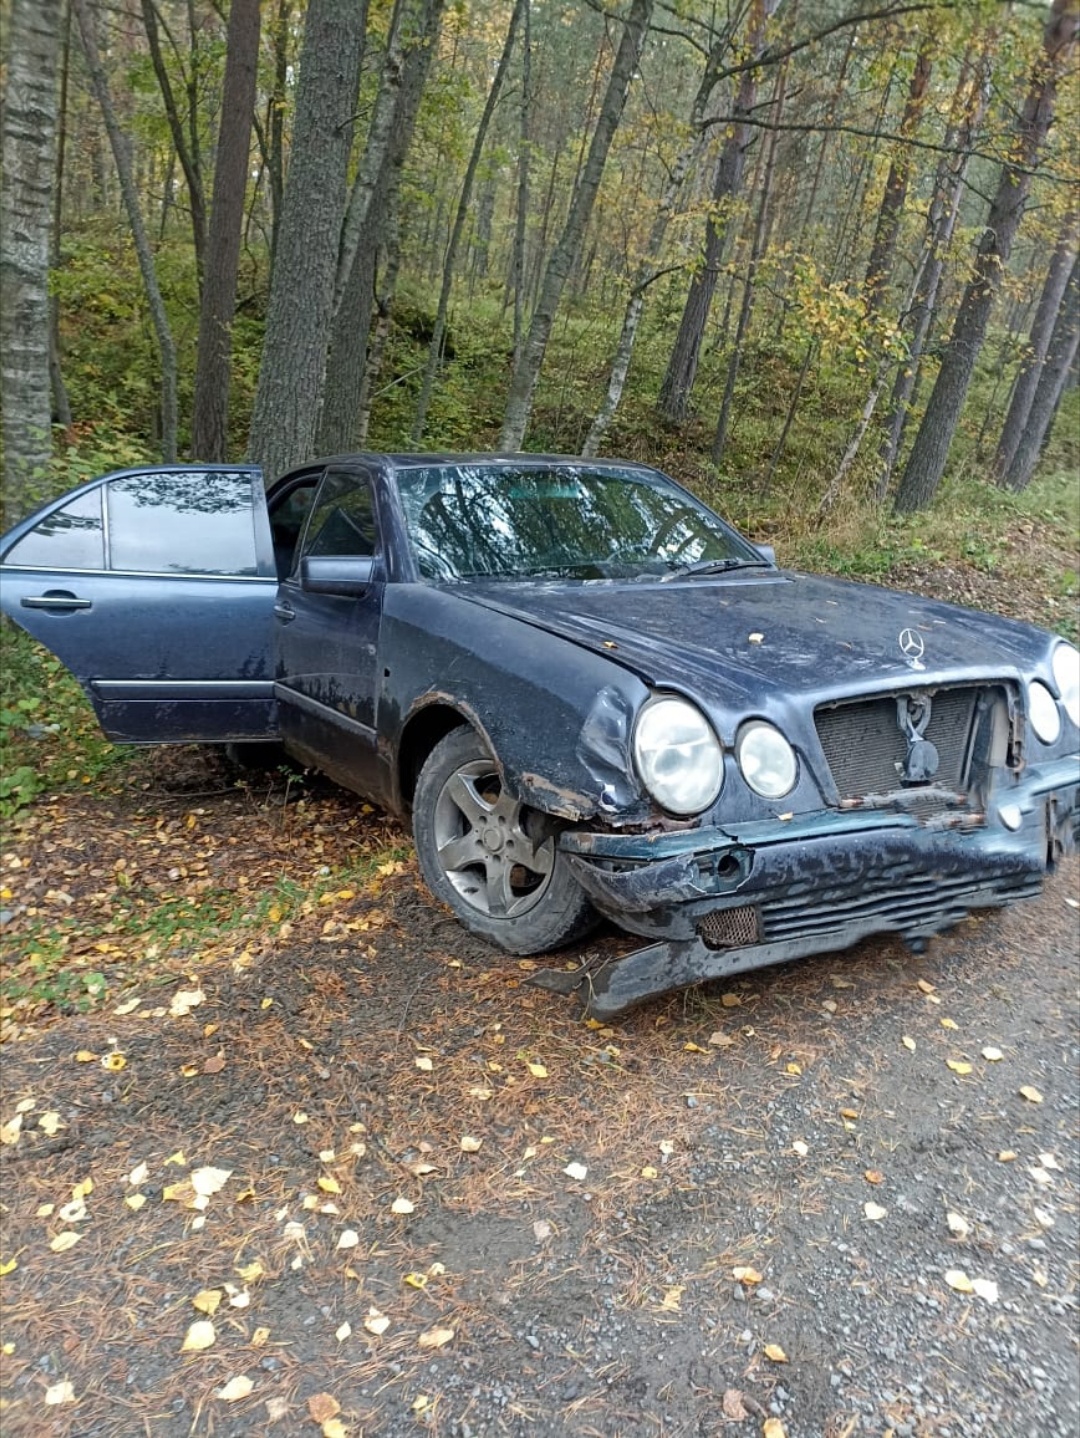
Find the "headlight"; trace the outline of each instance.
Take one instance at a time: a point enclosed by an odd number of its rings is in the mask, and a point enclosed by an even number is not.
[[[736,751],[740,769],[749,787],[764,798],[775,799],[783,797],[794,787],[797,776],[797,761],[792,747],[780,732],[770,724],[758,721],[744,726],[737,739]]]
[[[646,703],[637,718],[633,743],[635,761],[640,778],[650,794],[662,808],[676,815],[692,815],[702,812],[715,802],[723,782],[723,756],[721,746],[705,716],[691,703],[676,697],[661,697]]]
[[[1061,702],[1070,720],[1074,726],[1080,727],[1080,652],[1070,644],[1062,642],[1055,649],[1052,658],[1052,672],[1061,697]]]
[[[1030,723],[1037,737],[1046,745],[1053,745],[1057,740],[1061,731],[1060,711],[1050,691],[1038,681],[1029,683],[1028,690]]]

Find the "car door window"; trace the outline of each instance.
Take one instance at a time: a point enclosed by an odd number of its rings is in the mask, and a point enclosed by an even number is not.
[[[15,566],[54,569],[103,570],[105,566],[103,525],[100,488],[95,488],[48,515],[15,545],[5,557],[4,563]]]
[[[304,556],[319,556],[374,555],[377,543],[377,527],[370,483],[366,475],[330,470],[325,476],[311,510],[302,546]]]
[[[110,481],[107,487],[109,557],[112,570],[166,574],[256,575],[258,571],[255,531],[255,504],[251,476],[244,473],[194,471],[187,473],[173,471],[130,476]]]

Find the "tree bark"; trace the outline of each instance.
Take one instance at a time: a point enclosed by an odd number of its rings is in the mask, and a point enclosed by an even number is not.
[[[914,399],[923,355],[936,313],[938,293],[944,270],[945,255],[955,229],[975,136],[981,126],[989,100],[992,71],[989,45],[973,68],[969,54],[963,59],[944,145],[954,153],[943,155],[937,168],[927,217],[924,244],[917,267],[922,277],[907,319],[914,324],[907,356],[899,365],[893,387],[886,436],[881,448],[882,468],[873,494],[879,504],[886,498]]]
[[[435,379],[441,361],[447,314],[457,255],[470,205],[473,187],[491,118],[498,100],[511,57],[522,12],[527,8],[529,0],[516,0],[510,19],[502,51],[493,76],[478,125],[462,185],[449,242],[444,259],[443,274],[430,346],[410,436],[411,447],[420,447]]]
[[[142,0],[141,9],[153,67],[158,82],[173,143],[187,184],[197,278],[201,290],[205,268],[206,224],[205,199],[197,149],[191,144],[178,108],[160,43],[159,16],[154,0]],[[188,123],[193,126],[195,120],[189,108]]]
[[[60,265],[64,188],[72,17],[69,6],[64,16],[60,68],[60,87],[57,118],[55,178],[53,197],[53,216],[50,240],[50,269],[55,271]],[[59,317],[59,303],[56,295],[51,293],[49,297],[49,361],[53,421],[66,429],[72,424],[72,416],[69,397],[63,375]]]
[[[522,62],[522,88],[519,118],[519,147],[517,171],[517,184],[512,261],[513,307],[513,359],[516,367],[522,346],[524,333],[524,310],[526,263],[526,226],[528,210],[531,152],[530,129],[533,98],[532,93],[532,63],[531,6],[526,0],[523,18]]]
[[[516,364],[498,443],[500,451],[520,450],[531,413],[533,398],[555,316],[567,278],[579,250],[593,208],[614,134],[622,115],[631,79],[638,63],[651,17],[654,0],[632,0],[586,159],[574,191],[565,225],[547,266],[526,339]]]
[[[992,473],[999,482],[1011,471],[1012,463],[1027,423],[1056,321],[1074,263],[1077,249],[1076,217],[1071,215],[1052,255],[1029,336],[1028,349],[1018,373],[992,465]]]
[[[192,457],[208,462],[222,462],[226,460],[231,359],[231,328],[234,314],[256,84],[260,28],[260,0],[230,0],[222,106],[207,247],[207,265],[201,299],[192,430]]]
[[[722,400],[711,452],[712,461],[719,469],[724,458],[731,412],[744,343],[752,311],[757,270],[765,249],[767,230],[767,218],[771,197],[779,132],[775,127],[768,136],[766,161],[752,243],[735,337],[728,363]],[[773,99],[773,119],[779,121],[783,110],[786,84],[786,62],[782,62],[777,76]]]
[[[100,107],[113,154],[122,196],[135,247],[156,338],[161,368],[162,407],[161,412],[161,447],[165,463],[175,462],[177,451],[177,363],[174,341],[156,273],[153,256],[140,209],[132,170],[129,142],[118,121],[97,43],[95,19],[88,0],[71,0],[76,18],[93,90]]]
[[[0,400],[2,404],[5,516],[10,523],[31,506],[30,485],[49,463],[52,451],[48,282],[57,112],[57,69],[60,50],[61,0],[14,0],[10,12],[10,50],[3,118],[2,149],[3,172],[0,181]]]
[[[758,70],[746,69],[742,73],[733,109],[733,122],[718,159],[711,198],[713,206],[707,221],[703,264],[692,276],[681,320],[658,397],[658,408],[667,421],[681,424],[685,419],[697,371],[703,337],[717,283],[731,215],[717,208],[734,200],[741,192],[746,153],[754,131],[740,119],[751,112],[756,102]],[[780,0],[754,0],[747,43],[751,56],[759,55],[763,49],[765,26]]]
[[[300,64],[291,161],[286,184],[249,445],[249,456],[262,466],[267,482],[313,454],[325,377],[339,239],[346,200],[346,174],[356,102],[367,6],[333,0],[311,0],[307,13]]]
[[[1057,80],[1073,48],[1080,25],[1080,9],[1074,0],[1055,0],[1043,35],[1043,50],[1035,68],[1014,139],[1014,159],[1004,167],[976,257],[975,272],[964,293],[945,355],[897,494],[895,508],[900,514],[920,509],[931,503],[940,483],[1003,272],[1007,265],[1031,185],[1031,168],[1037,160],[1053,117]]]
[[[390,138],[365,206],[364,222],[355,247],[353,260],[334,316],[329,349],[325,393],[318,424],[319,450],[325,453],[346,451],[357,442],[378,255],[395,223],[401,174],[415,126],[418,109],[441,25],[446,0],[426,0],[421,33],[413,36],[405,54],[390,131]]]
[[[1080,332],[1080,261],[1074,258],[1063,303],[1058,312],[1024,428],[1002,482],[1012,491],[1022,491],[1029,484],[1061,399],[1072,363],[1076,357]]]
[[[867,298],[868,318],[872,319],[882,308],[891,276],[898,234],[912,168],[912,155],[909,147],[902,142],[892,157],[879,212],[864,282]],[[924,40],[916,58],[899,132],[902,141],[915,134],[923,110],[931,71],[932,56],[937,46],[936,36],[932,31]]]

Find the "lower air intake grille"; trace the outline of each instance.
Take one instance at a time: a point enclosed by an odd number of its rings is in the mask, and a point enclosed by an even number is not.
[[[754,907],[747,906],[737,908],[713,911],[700,920],[697,926],[697,933],[708,948],[715,950],[753,945],[760,942],[760,927],[757,911]]]
[[[898,724],[897,698],[891,696],[820,708],[815,713],[816,730],[842,801],[895,792],[901,786],[904,761],[908,751],[907,737]],[[979,690],[974,686],[937,691],[930,695],[931,715],[922,737],[931,742],[939,753],[939,765],[933,786],[961,792],[966,784],[970,740]]]

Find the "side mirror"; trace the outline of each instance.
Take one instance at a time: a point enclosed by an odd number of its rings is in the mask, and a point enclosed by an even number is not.
[[[755,544],[754,547],[763,559],[773,565],[777,565],[776,556],[774,547],[768,544]]]
[[[373,556],[307,556],[302,558],[300,566],[300,584],[302,589],[308,592],[351,597],[359,596],[366,592],[371,583],[374,566]]]

